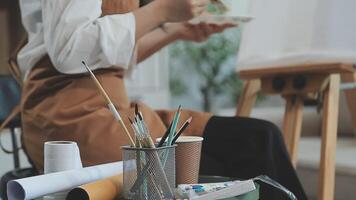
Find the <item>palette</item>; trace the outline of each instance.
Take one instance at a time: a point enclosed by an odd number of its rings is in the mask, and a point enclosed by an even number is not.
[[[240,25],[240,24],[249,22],[254,19],[253,17],[249,16],[233,16],[215,15],[206,15],[204,16],[200,16],[193,19],[188,22],[191,24],[196,24],[203,23],[220,25],[225,24]]]

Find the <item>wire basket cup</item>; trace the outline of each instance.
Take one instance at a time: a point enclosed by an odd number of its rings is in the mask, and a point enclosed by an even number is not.
[[[171,199],[174,199],[175,178],[175,146],[171,146],[156,148],[137,148],[126,146],[122,147],[123,157],[123,168],[124,174],[123,178],[124,188],[124,199],[144,200]]]

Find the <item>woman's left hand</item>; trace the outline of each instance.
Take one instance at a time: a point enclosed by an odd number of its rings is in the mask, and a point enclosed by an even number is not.
[[[207,40],[209,36],[216,33],[220,33],[224,31],[225,29],[233,27],[237,27],[235,25],[231,24],[222,24],[220,25],[203,23],[195,24],[191,24],[187,22],[183,22],[179,23],[174,23],[166,24],[164,29],[168,32],[175,34],[178,40],[183,40],[187,41],[200,42]]]

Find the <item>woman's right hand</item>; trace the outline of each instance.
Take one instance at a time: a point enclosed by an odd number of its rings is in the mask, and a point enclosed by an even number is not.
[[[162,7],[161,7],[165,14],[167,22],[175,22],[186,21],[198,16],[204,12],[209,0],[158,0]]]

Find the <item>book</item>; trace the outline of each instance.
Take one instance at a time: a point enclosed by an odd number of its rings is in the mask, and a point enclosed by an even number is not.
[[[197,184],[182,184],[178,185],[177,192],[180,197],[185,199],[198,200],[207,200],[222,199],[242,195],[255,190],[256,188],[253,180],[248,180],[244,181],[232,181],[215,183]]]

